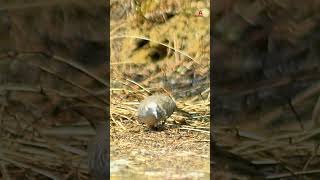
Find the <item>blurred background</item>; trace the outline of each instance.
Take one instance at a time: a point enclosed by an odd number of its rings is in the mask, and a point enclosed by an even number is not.
[[[107,58],[107,6],[105,1],[50,1],[46,2],[38,1],[1,1],[0,6],[0,126],[0,179],[88,179],[87,154],[87,144],[95,133],[94,127],[98,122],[106,120],[106,116],[108,104],[106,94],[108,87],[107,68],[106,64]]]
[[[114,152],[127,146],[116,142],[126,138],[124,129],[129,129],[133,139],[145,139],[148,146],[161,136],[168,137],[163,131],[154,137],[136,135],[141,132],[133,116],[137,103],[150,93],[161,92],[175,97],[179,106],[191,112],[192,118],[176,114],[168,122],[169,126],[179,130],[168,135],[181,133],[181,143],[174,144],[172,137],[166,143],[175,145],[177,153],[188,148],[199,147],[195,154],[183,153],[181,157],[198,157],[197,168],[203,165],[201,158],[208,160],[208,156],[200,156],[208,152],[209,86],[209,41],[215,42],[211,54],[214,58],[213,75],[215,86],[212,90],[214,98],[213,132],[215,145],[211,146],[214,169],[211,174],[216,179],[317,179],[319,175],[319,158],[318,144],[320,103],[319,98],[319,15],[320,3],[316,0],[305,1],[291,0],[276,1],[272,0],[217,0],[210,3],[212,11],[211,40],[209,36],[209,18],[194,17],[196,9],[209,9],[208,1],[163,1],[153,4],[146,1],[110,1],[110,45],[112,50],[110,66],[111,80],[113,99],[113,142]],[[0,174],[2,179],[89,179],[87,164],[87,144],[95,133],[95,125],[106,119],[108,104],[106,94],[108,88],[107,45],[107,7],[104,1],[71,1],[65,2],[10,1],[0,3],[0,139]],[[114,161],[115,170],[128,166],[128,161],[120,158],[128,152],[118,151],[120,161]],[[207,178],[204,174],[191,173],[190,177]],[[192,168],[192,166],[179,166],[175,169]],[[149,169],[152,176],[159,169]],[[146,172],[144,168],[134,172]],[[183,175],[189,175],[184,171],[179,172]],[[142,158],[140,162],[149,162]],[[204,166],[206,173],[209,167]]]
[[[267,179],[316,179],[320,178],[319,169],[319,156],[317,135],[319,131],[319,77],[319,34],[319,13],[320,5],[319,1],[310,1],[306,2],[294,0],[284,1],[245,0],[241,1],[229,0],[218,0],[210,3],[213,7],[213,24],[211,24],[213,41],[214,73],[213,77],[215,84],[213,91],[214,101],[214,130],[217,154],[213,153],[215,163],[216,175],[220,175],[227,179],[256,179],[261,176]]]

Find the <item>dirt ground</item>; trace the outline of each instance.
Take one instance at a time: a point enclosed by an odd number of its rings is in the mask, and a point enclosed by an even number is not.
[[[136,5],[136,12],[128,0],[120,3],[111,2],[111,90],[111,116],[110,139],[111,175],[112,179],[161,179],[210,179],[210,93],[209,69],[210,65],[209,54],[210,50],[209,17],[195,17],[197,9],[209,9],[209,1],[191,1],[181,4],[177,1],[161,1],[159,6],[142,1]],[[164,129],[157,131],[150,130],[138,123],[136,115],[137,106],[142,99],[153,93],[160,93],[171,95],[176,101],[179,108],[187,112],[188,114],[175,112],[167,121]],[[120,7],[127,7],[126,13],[121,17]]]
[[[108,59],[106,51],[107,37],[106,33],[107,11],[104,1],[74,1],[42,3],[34,1],[23,4],[9,1],[3,5],[3,16],[0,20],[1,27],[0,34],[3,40],[0,45],[0,179],[91,179],[88,166],[88,145],[93,142],[95,124],[106,121],[107,108],[109,104],[106,97],[106,92],[109,87],[106,77],[108,67],[103,59]],[[121,1],[111,1],[111,30],[110,35],[111,57],[111,103],[111,135],[111,165],[112,179],[209,179],[209,169],[210,83],[209,79],[210,51],[209,18],[194,16],[198,9],[209,7],[209,1],[160,1],[164,4],[149,4],[153,1],[119,0]],[[174,97],[179,108],[189,113],[187,114],[175,113],[168,119],[164,131],[149,131],[137,122],[136,109],[141,99],[153,93],[163,93]]]
[[[123,177],[123,179],[135,177],[139,180],[142,176],[146,179],[208,179],[210,171],[209,162],[210,158],[209,153],[209,134],[205,132],[200,132],[189,130],[182,130],[177,127],[172,126],[160,132],[146,130],[135,125],[132,126],[128,125],[127,127],[135,130],[124,131],[120,131],[115,128],[112,128],[111,133],[111,172],[114,177],[118,176]]]

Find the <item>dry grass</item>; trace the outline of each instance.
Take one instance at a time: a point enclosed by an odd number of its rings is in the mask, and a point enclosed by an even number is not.
[[[128,177],[135,179],[140,179],[137,177],[154,178],[170,178],[181,179],[186,178],[209,177],[209,144],[210,140],[209,131],[210,112],[209,111],[210,103],[205,101],[189,101],[177,102],[178,106],[192,115],[187,117],[178,113],[174,113],[167,121],[165,129],[159,132],[148,130],[138,123],[136,113],[137,105],[139,104],[138,99],[142,99],[145,95],[143,95],[143,90],[137,90],[129,91],[125,89],[111,90],[111,120],[111,162],[122,160],[126,160],[128,164],[125,169],[121,168],[117,171],[112,172],[113,176]],[[153,89],[158,93],[162,89]],[[197,172],[196,176],[191,174]],[[180,123],[187,124],[182,126]]]
[[[149,11],[153,6],[149,4],[141,4],[141,14],[135,12],[117,21],[111,21],[111,120],[111,162],[125,161],[127,165],[111,172],[113,177],[126,177],[132,179],[150,178],[155,179],[163,178],[176,179],[188,179],[209,178],[210,166],[209,158],[210,124],[209,51],[209,33],[209,24],[205,25],[208,19],[197,19],[193,14],[186,15],[177,1],[163,1],[162,8],[156,11]],[[175,99],[178,107],[189,114],[176,112],[167,120],[165,128],[161,131],[151,131],[139,124],[136,114],[137,107],[140,101],[154,93],[161,93],[169,95]],[[175,14],[171,19],[162,18],[170,11]],[[198,31],[198,38],[194,35]],[[200,27],[197,31],[195,26]],[[112,169],[117,168],[116,164]]]
[[[87,48],[87,43],[104,43],[101,37],[105,34],[101,27],[96,25],[92,19],[102,14],[100,3],[87,7],[81,3],[74,6],[73,2],[65,4],[55,3],[45,5],[36,3],[18,8],[13,2],[2,7],[15,12],[11,13],[15,26],[10,33],[16,34],[15,45],[16,52],[6,51],[1,51],[0,70],[1,93],[0,110],[1,123],[0,171],[3,178],[68,179],[72,178],[83,179],[89,179],[87,163],[87,146],[95,132],[92,125],[105,119],[106,108],[108,104],[105,97],[105,90],[109,87],[103,78],[106,70],[100,59],[95,56],[89,61],[85,59],[78,60],[79,55]],[[172,167],[170,177],[181,178],[193,175],[181,170],[203,169],[198,176],[208,176],[209,168],[209,88],[209,46],[193,41],[194,46],[182,49],[187,43],[181,41],[178,37],[170,39],[170,43],[164,42],[161,36],[146,38],[150,42],[147,46],[162,56],[168,53],[167,60],[154,63],[139,62],[134,58],[124,57],[135,51],[131,47],[136,47],[137,43],[130,44],[126,42],[130,38],[125,34],[118,34],[129,28],[127,23],[119,21],[118,25],[112,22],[111,36],[113,52],[111,60],[111,120],[111,143],[112,152],[111,157],[120,158],[132,152],[131,157],[135,158],[140,165],[153,164],[153,157],[157,156],[160,160],[157,168],[167,167],[169,161],[161,161],[161,157],[166,150],[170,150],[165,156],[172,161],[171,165],[176,165],[177,159],[183,162],[180,166]],[[161,92],[169,94],[175,97],[180,108],[190,113],[191,117],[187,117],[182,114],[174,114],[168,121],[166,130],[156,133],[145,132],[142,126],[137,123],[135,113],[137,104],[144,96],[154,92]],[[83,25],[74,18],[83,13],[90,20],[90,25]],[[146,166],[133,166],[135,173],[146,171]],[[116,48],[127,49],[118,45],[123,44],[130,46],[126,51],[130,53],[119,52]],[[200,38],[208,37],[207,29],[199,34]],[[140,151],[155,153],[147,158]],[[56,42],[55,46],[47,47],[47,41]],[[205,20],[195,19],[189,23],[199,21],[204,26]],[[125,37],[120,40],[112,39],[121,35]],[[33,9],[42,8],[41,15]],[[45,34],[46,29],[50,29],[51,34]],[[31,16],[22,17],[23,12]],[[161,26],[157,31],[162,30],[167,27]],[[159,147],[158,140],[164,142]],[[24,26],[30,23],[29,29]],[[79,41],[78,36],[84,37]],[[137,38],[130,39],[136,42]],[[150,27],[150,22],[145,25]],[[145,78],[141,81],[142,74]],[[61,27],[66,28],[62,32]],[[156,145],[156,148],[149,148]],[[59,17],[56,13],[61,13]],[[10,49],[9,45],[5,48]]]
[[[61,83],[61,89],[57,89],[54,84],[49,85],[44,83],[29,84],[13,83],[14,82],[1,86],[1,90],[5,92],[10,92],[10,95],[7,94],[1,103],[1,138],[0,157],[2,166],[1,173],[3,177],[12,178],[16,178],[33,177],[39,179],[61,179],[73,177],[77,177],[81,179],[88,179],[88,174],[86,145],[91,137],[95,134],[94,129],[89,125],[93,122],[87,120],[86,109],[82,114],[77,110],[91,108],[91,111],[101,115],[106,104],[104,100],[102,91],[89,90],[83,84],[76,81],[71,81],[68,76],[62,76],[50,65],[43,62],[39,63],[39,56],[36,54],[31,54],[32,60],[28,61],[29,67],[35,72],[41,71],[45,74],[50,75],[51,79],[46,76],[47,80],[51,80],[57,78],[55,83]],[[68,66],[74,64],[71,68],[76,72],[83,74],[82,70],[87,72],[86,68],[76,63],[69,60],[69,65],[62,61],[59,61]],[[26,56],[20,53],[15,59],[24,59]],[[26,76],[26,79],[30,81],[35,76]],[[65,104],[62,108],[60,102],[68,102],[69,105]],[[73,86],[74,90],[66,87]],[[58,108],[56,112],[54,112],[54,108]],[[55,61],[55,57],[50,60]]]

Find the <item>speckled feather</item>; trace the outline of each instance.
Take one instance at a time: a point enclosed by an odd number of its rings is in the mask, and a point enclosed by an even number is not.
[[[165,123],[166,119],[170,117],[176,109],[176,105],[174,101],[171,97],[163,95],[152,95],[143,100],[140,104],[138,108],[138,118],[140,122],[145,124],[150,128],[157,127],[160,125]]]

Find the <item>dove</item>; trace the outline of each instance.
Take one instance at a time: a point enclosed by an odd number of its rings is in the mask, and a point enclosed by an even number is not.
[[[157,128],[165,123],[166,119],[168,119],[173,113],[176,109],[176,104],[174,100],[170,97],[165,95],[157,94],[158,95],[153,95],[146,98],[139,104],[138,110],[137,115],[138,113],[138,118],[141,123],[146,124],[147,127],[152,128]]]

